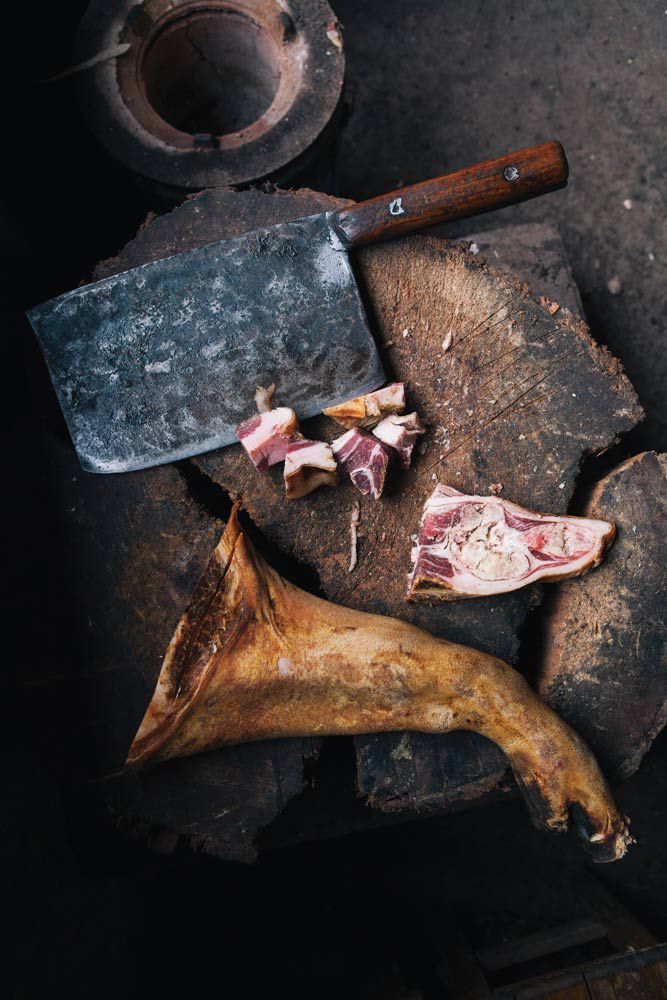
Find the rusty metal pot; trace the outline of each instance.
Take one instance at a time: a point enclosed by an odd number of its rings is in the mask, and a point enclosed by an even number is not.
[[[300,175],[315,158],[328,155],[340,117],[345,59],[333,12],[325,0],[152,0],[138,5],[129,0],[93,0],[85,13],[78,36],[77,58],[82,60],[127,42],[130,47],[124,54],[101,63],[81,78],[82,101],[92,130],[111,153],[132,170],[160,185],[187,191],[216,186],[245,185],[265,179],[284,182]]]

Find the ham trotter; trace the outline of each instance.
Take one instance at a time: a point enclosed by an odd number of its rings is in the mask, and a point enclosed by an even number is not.
[[[447,600],[498,594],[515,590],[540,579],[561,579],[578,575],[601,562],[606,549],[615,536],[615,525],[609,522],[574,516],[547,515],[531,511],[496,496],[477,496],[465,495],[451,487],[439,484],[425,504],[418,536],[412,551],[413,567],[408,579],[408,599]]]
[[[583,741],[539,698],[520,674],[495,657],[437,638],[405,622],[342,607],[305,592],[286,581],[261,558],[239,525],[236,507],[168,647],[153,696],[128,754],[128,765],[138,768],[161,761],[247,741],[314,735],[339,735],[408,730],[439,733],[461,730],[477,732],[496,742],[505,752],[537,825],[561,833],[573,823],[595,861],[612,861],[623,856],[632,840],[625,817],[619,812],[597,764]]]
[[[390,415],[379,423],[375,428],[373,432],[381,441],[392,448],[398,453],[402,466],[407,469],[410,465],[412,453],[418,436],[425,433],[425,428],[422,424],[417,413],[413,412],[404,416]]]
[[[258,413],[240,424],[236,429],[237,436],[257,469],[263,471],[285,459],[287,447],[291,439],[299,434],[299,425],[294,409],[284,407]]]
[[[348,472],[353,483],[362,494],[372,496],[376,501],[381,496],[389,463],[389,451],[384,445],[370,434],[358,428],[354,428],[332,442],[333,453],[337,460],[342,463]]]
[[[284,478],[287,499],[298,499],[310,493],[322,485],[333,486],[337,484],[337,465],[330,445],[325,442],[305,439],[295,439],[288,443],[285,457]]]
[[[393,383],[383,388],[368,394],[354,398],[344,403],[323,410],[324,414],[331,417],[344,427],[349,429],[357,426],[367,428],[371,428],[385,416],[392,413],[401,413],[405,408],[405,395],[403,383]]]

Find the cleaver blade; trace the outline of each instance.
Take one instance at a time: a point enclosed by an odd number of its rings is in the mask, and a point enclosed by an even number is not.
[[[82,466],[93,472],[123,472],[185,458],[236,442],[235,426],[252,413],[255,388],[276,383],[277,404],[292,406],[300,418],[312,417],[326,407],[379,387],[386,379],[368,326],[346,250],[519,202],[565,186],[569,171],[561,143],[553,141],[488,160],[342,209],[253,232],[149,264],[67,293],[27,313],[40,343]]]
[[[311,417],[341,400],[375,389],[385,381],[385,374],[365,316],[349,258],[324,214],[255,231],[142,266],[69,292],[31,310],[28,316],[39,342],[83,469],[100,473],[125,472],[186,458],[236,442],[235,426],[253,413],[255,388],[275,383],[278,405],[293,407],[299,418]]]

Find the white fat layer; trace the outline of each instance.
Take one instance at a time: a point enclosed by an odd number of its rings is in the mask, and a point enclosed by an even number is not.
[[[393,383],[385,387],[367,395],[367,401],[375,405],[377,413],[386,412],[390,407],[396,411],[404,409],[405,405],[404,383]]]
[[[288,449],[285,460],[284,473],[286,477],[293,474],[305,466],[321,469],[325,471],[335,472],[337,467],[330,445],[325,442],[309,442],[308,447],[303,447],[296,449]]]
[[[378,438],[386,444],[395,447],[404,442],[406,434],[405,428],[397,424],[389,417],[379,423],[373,432]]]
[[[352,439],[356,438],[358,433],[356,429],[352,429],[334,440],[331,445],[333,453],[337,456],[345,449]]]

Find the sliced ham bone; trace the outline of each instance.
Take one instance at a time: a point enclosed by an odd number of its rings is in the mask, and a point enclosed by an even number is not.
[[[405,408],[405,400],[404,383],[393,383],[383,388],[362,396],[357,397],[339,405],[324,409],[323,413],[332,418],[341,425],[349,429],[356,427],[371,428],[388,414],[402,412]]]
[[[374,435],[397,452],[404,468],[410,467],[412,453],[418,436],[424,434],[426,428],[422,425],[418,413],[414,412],[403,416],[391,415],[380,422],[373,431]]]
[[[257,469],[263,471],[285,459],[289,442],[299,435],[299,425],[294,409],[284,407],[257,414],[240,424],[236,429],[237,436]]]
[[[333,453],[337,460],[343,464],[354,484],[362,494],[372,496],[376,501],[381,496],[390,459],[388,450],[381,442],[365,431],[355,428],[335,440],[332,444]]]
[[[335,486],[337,482],[337,465],[333,455],[331,446],[325,442],[305,439],[295,439],[288,444],[285,457],[284,478],[287,499],[298,499],[312,492],[321,485]]]
[[[574,516],[547,515],[528,510],[497,496],[465,495],[451,487],[439,484],[425,504],[418,537],[412,551],[413,568],[408,578],[408,599],[447,600],[492,595],[516,590],[540,579],[553,580],[575,576],[600,563],[606,549],[615,536],[615,525],[609,522]]]

